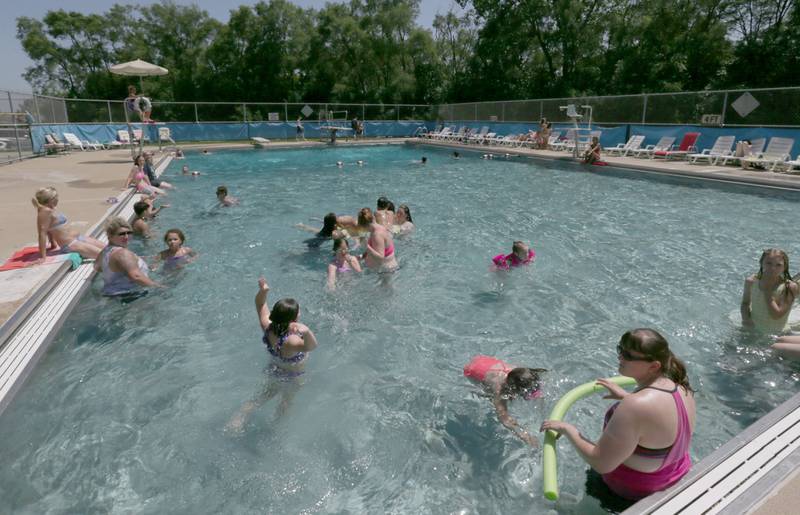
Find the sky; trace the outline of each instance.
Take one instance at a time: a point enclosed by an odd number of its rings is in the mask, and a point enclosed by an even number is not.
[[[148,5],[160,2],[149,0],[70,0],[66,2],[62,0],[2,0],[0,10],[0,69],[4,70],[0,78],[0,89],[8,89],[20,92],[30,92],[31,88],[22,76],[26,68],[33,64],[25,53],[16,37],[16,18],[23,16],[42,19],[47,11],[61,9],[80,12],[85,14],[106,12],[114,3]],[[257,2],[246,0],[175,0],[175,4],[184,5],[194,4],[207,11],[211,16],[224,22],[228,21],[230,11],[241,5],[251,5]],[[421,0],[419,17],[417,21],[419,25],[430,28],[436,13],[444,14],[450,10],[461,12],[455,0]],[[320,8],[331,0],[290,0],[293,4],[306,8]]]

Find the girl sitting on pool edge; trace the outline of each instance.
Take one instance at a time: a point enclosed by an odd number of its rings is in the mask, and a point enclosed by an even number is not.
[[[539,374],[547,371],[547,369],[520,367],[514,367],[496,358],[483,355],[478,355],[473,357],[463,370],[464,376],[474,381],[481,383],[483,387],[491,393],[493,405],[497,413],[500,422],[522,440],[532,446],[538,446],[538,439],[522,428],[508,413],[508,401],[513,400],[519,397],[529,400],[541,397]]]
[[[529,248],[530,247],[523,242],[518,240],[513,242],[512,247],[512,253],[507,255],[499,254],[492,258],[493,263],[499,270],[507,270],[511,268],[529,264],[534,260],[536,255],[534,250]]]

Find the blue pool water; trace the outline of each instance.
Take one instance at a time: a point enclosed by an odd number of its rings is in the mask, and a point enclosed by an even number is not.
[[[698,420],[692,455],[700,459],[795,392],[799,369],[770,357],[767,338],[749,339],[739,332],[737,312],[744,276],[755,271],[761,249],[776,245],[797,256],[794,234],[786,224],[797,212],[797,196],[679,181],[644,179],[627,172],[586,173],[581,167],[508,160],[450,159],[447,152],[416,147],[385,146],[275,151],[222,151],[171,163],[166,177],[179,188],[153,226],[159,236],[169,227],[182,228],[201,258],[179,274],[161,278],[171,287],[125,306],[98,296],[98,285],[82,300],[31,378],[0,420],[0,512],[7,513],[299,513],[453,513],[544,512],[554,507],[541,496],[541,454],[526,448],[499,424],[488,401],[462,375],[461,368],[474,353],[492,354],[514,363],[547,368],[544,400],[512,403],[512,415],[534,430],[558,398],[574,385],[616,373],[615,343],[627,328],[653,326],[665,334],[677,355],[685,359],[697,394]],[[329,250],[309,251],[303,242],[311,235],[291,227],[298,221],[312,225],[328,211],[351,215],[383,195],[410,206],[418,231],[395,245],[401,268],[386,287],[375,274],[349,278],[332,294],[323,289]],[[304,383],[281,413],[279,396],[253,414],[240,434],[223,430],[240,405],[262,391],[268,379],[253,299],[261,272],[272,286],[270,303],[285,295],[299,299],[302,320],[315,330],[320,346],[310,356]],[[583,498],[584,465],[567,443],[560,443],[562,498],[557,511],[596,511],[594,500]],[[507,273],[489,271],[489,257],[509,249],[513,239],[530,240],[538,255],[534,265]],[[598,397],[577,404],[569,418],[589,437],[597,437],[606,403]],[[242,202],[237,208],[214,210],[214,189],[222,183]],[[160,239],[131,245],[141,255],[152,255],[162,248]],[[197,179],[176,175],[183,163],[204,173]],[[425,153],[428,166],[411,163]]]

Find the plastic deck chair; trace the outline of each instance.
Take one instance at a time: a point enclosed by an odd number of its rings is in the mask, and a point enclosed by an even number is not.
[[[656,151],[652,154],[651,159],[658,157],[662,157],[666,159],[670,159],[674,157],[680,158],[688,156],[691,153],[696,152],[695,144],[700,135],[700,132],[687,132],[684,136],[677,150],[668,150]]]

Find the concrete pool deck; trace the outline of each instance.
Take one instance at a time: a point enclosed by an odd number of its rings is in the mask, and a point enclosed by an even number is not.
[[[37,188],[54,185],[59,191],[60,201],[59,207],[74,222],[79,222],[87,229],[100,224],[114,206],[105,202],[108,197],[123,195],[121,185],[131,166],[130,150],[113,150],[84,152],[76,151],[71,154],[30,159],[0,167],[0,213],[4,222],[0,227],[0,251],[5,260],[15,250],[36,243],[35,212],[29,200]],[[691,165],[685,162],[612,157],[604,159],[613,166],[636,171],[787,189],[800,191],[800,176],[768,172],[746,171],[732,167],[717,167],[705,165]],[[47,265],[0,273],[0,324],[4,325],[18,309],[41,290],[51,290],[54,277],[67,279],[74,274],[66,273],[63,264]],[[752,503],[741,513],[795,513],[794,507],[800,500],[800,478],[797,467],[792,467],[780,481],[774,481],[759,492],[752,492]],[[492,153],[496,155],[510,154],[546,160],[575,161],[568,153],[548,151],[430,141],[426,139],[380,139],[356,141],[339,141],[342,146],[357,144],[417,144],[457,150],[463,152]],[[325,147],[325,143],[311,141],[291,142],[275,142],[266,148],[278,149],[308,147]],[[208,149],[253,148],[247,143],[180,145],[185,149]],[[800,463],[800,451],[795,451],[783,463]],[[186,163],[202,169],[191,156]],[[603,167],[586,167],[602,173]],[[732,507],[745,508],[742,504],[732,503]],[[156,153],[156,161],[165,155]],[[434,168],[436,163],[429,161],[428,166]],[[5,334],[0,326],[0,337]],[[647,511],[634,510],[634,514]]]

